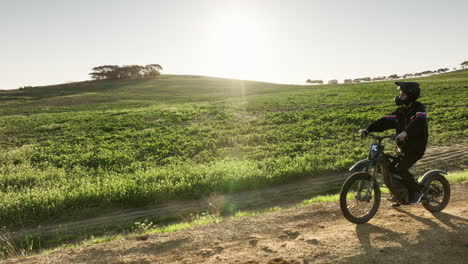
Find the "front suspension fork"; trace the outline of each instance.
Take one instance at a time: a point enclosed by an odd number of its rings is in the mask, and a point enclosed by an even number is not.
[[[371,194],[374,187],[374,183],[376,178],[377,178],[378,170],[378,164],[377,162],[374,166],[374,168],[370,183],[369,184],[367,187],[367,190],[365,195],[367,203],[368,202],[369,202],[371,198]],[[367,167],[366,169],[366,173],[368,171]],[[359,190],[361,190],[361,187],[359,187]]]

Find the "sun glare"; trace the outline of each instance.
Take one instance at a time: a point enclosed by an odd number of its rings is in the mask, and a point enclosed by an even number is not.
[[[236,78],[245,79],[253,78],[252,71],[261,61],[262,48],[263,44],[262,33],[257,22],[249,17],[238,15],[230,15],[218,19],[212,26],[209,33],[210,51],[211,59],[215,64],[218,75]]]

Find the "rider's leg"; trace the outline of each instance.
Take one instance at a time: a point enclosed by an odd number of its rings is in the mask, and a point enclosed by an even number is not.
[[[396,167],[396,173],[402,177],[403,181],[408,189],[409,193],[409,199],[411,203],[411,201],[415,195],[415,194],[419,193],[420,189],[419,185],[415,180],[413,175],[409,172],[409,168],[420,159],[423,155],[424,154],[416,153],[405,153],[405,154],[398,163]]]

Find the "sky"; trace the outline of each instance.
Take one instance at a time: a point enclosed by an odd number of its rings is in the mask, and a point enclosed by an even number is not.
[[[87,80],[93,67],[101,65],[160,64],[163,68],[162,74],[191,74],[291,84],[305,84],[306,78],[324,80],[382,76],[457,67],[462,62],[468,60],[468,1],[460,0],[432,1],[337,0],[167,0],[163,1],[155,0],[55,0],[0,0],[0,89],[14,89],[24,86],[38,86]]]

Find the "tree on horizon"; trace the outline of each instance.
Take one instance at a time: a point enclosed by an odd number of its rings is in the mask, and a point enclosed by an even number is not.
[[[389,80],[399,79],[401,77],[396,74],[391,74],[393,75],[390,75],[386,78]]]
[[[163,69],[161,65],[157,64],[150,64],[145,66],[137,65],[126,65],[122,66],[114,65],[105,65],[99,66],[92,68],[92,72],[89,74],[93,80],[124,80],[147,79],[158,79],[160,75],[160,71]]]
[[[311,84],[323,84],[323,80],[315,80],[307,79],[306,83]]]
[[[460,64],[464,70],[467,66],[468,68],[468,61],[465,61]]]

